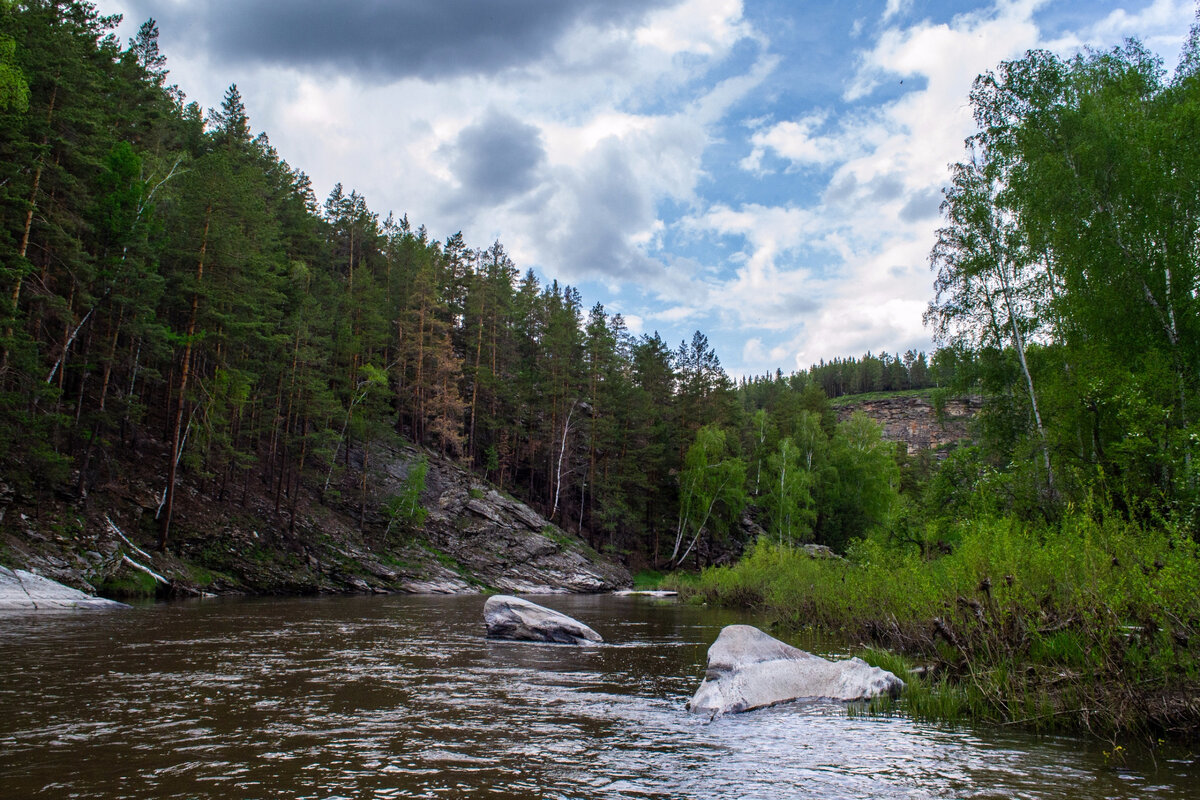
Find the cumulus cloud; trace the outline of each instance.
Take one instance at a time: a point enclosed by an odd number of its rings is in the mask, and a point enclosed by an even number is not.
[[[842,132],[822,133],[830,117],[829,111],[819,111],[794,120],[786,120],[754,133],[751,137],[752,151],[742,163],[743,168],[759,172],[765,154],[769,151],[788,161],[794,166],[822,166],[843,161],[860,149],[859,143]]]
[[[1138,34],[1170,64],[1192,17],[1192,0],[1137,0],[1136,9],[1075,15],[1072,29],[1043,33],[1048,0],[973,0],[974,9],[938,20],[913,18],[911,0],[888,0],[880,16],[850,28],[848,12],[813,7],[780,23],[743,14],[742,0],[422,0],[268,3],[263,0],[98,0],[104,12],[125,11],[133,29],[149,15],[159,19],[173,79],[205,107],[217,105],[227,84],[238,82],[256,130],[266,129],[278,151],[311,176],[319,194],[339,181],[364,193],[374,210],[405,212],[439,238],[460,229],[471,245],[501,240],[518,264],[571,283],[588,282],[587,296],[624,315],[634,332],[661,327],[668,340],[704,328],[733,373],[804,367],[822,357],[929,346],[920,315],[931,294],[927,261],[948,164],[962,156],[962,140],[974,127],[966,98],[974,75],[1037,46],[1068,53],[1085,42],[1106,47]],[[847,70],[799,68],[797,54],[776,47],[790,24],[805,31],[791,40],[807,47],[822,30],[843,37],[841,45],[822,42]]]
[[[920,319],[931,289],[926,265],[948,163],[961,156],[963,140],[973,123],[966,100],[974,76],[1040,42],[1033,16],[1038,2],[1000,2],[995,8],[960,15],[948,23],[921,22],[884,28],[870,47],[859,54],[859,65],[847,88],[844,105],[837,114],[827,110],[776,123],[751,135],[751,154],[742,166],[754,170],[768,155],[796,168],[819,165],[829,177],[811,205],[780,208],[751,204],[692,219],[691,224],[721,237],[740,234],[745,266],[713,296],[724,299],[743,324],[791,335],[781,343],[798,369],[826,356],[928,347],[928,336]],[[866,104],[866,99],[888,75],[910,77],[913,88],[883,103]],[[782,297],[804,298],[803,318],[778,300]],[[752,288],[766,282],[770,292],[754,294]],[[897,3],[892,18],[904,9]]]

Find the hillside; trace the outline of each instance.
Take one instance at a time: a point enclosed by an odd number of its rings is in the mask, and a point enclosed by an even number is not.
[[[310,485],[277,506],[269,487],[256,479],[216,500],[193,480],[184,479],[177,500],[174,546],[169,556],[154,551],[156,519],[164,478],[136,453],[113,472],[119,476],[82,497],[62,493],[20,494],[9,484],[0,485],[0,563],[27,569],[89,592],[97,590],[111,596],[189,596],[230,593],[463,592],[491,589],[518,592],[603,591],[628,585],[629,573],[546,521],[534,511],[445,460],[404,442],[375,442],[367,470],[354,474],[354,485],[340,486],[342,500],[323,505]],[[382,510],[414,464],[423,459],[429,470],[421,502],[429,513],[420,532],[391,525]],[[362,464],[363,452],[355,449],[349,458]]]

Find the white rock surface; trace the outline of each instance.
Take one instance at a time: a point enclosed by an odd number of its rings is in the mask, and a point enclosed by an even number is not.
[[[495,595],[488,598],[484,607],[484,615],[488,638],[570,644],[599,643],[603,641],[602,637],[588,626],[568,616],[523,599],[506,595]]]
[[[839,661],[830,661],[790,646],[751,626],[732,625],[724,628],[708,652],[708,665],[705,679],[688,705],[689,711],[714,716],[751,710],[800,699],[862,700],[885,694],[896,696],[904,686],[903,682],[891,673],[869,665],[857,658]]]
[[[26,610],[83,609],[102,609],[125,608],[125,604],[93,596],[30,572],[0,567],[0,611]]]

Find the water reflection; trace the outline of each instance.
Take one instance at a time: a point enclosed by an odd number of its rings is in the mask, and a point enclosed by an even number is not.
[[[946,730],[900,718],[852,718],[837,704],[795,704],[705,722],[682,709],[702,676],[705,650],[723,625],[746,620],[738,615],[638,598],[556,597],[544,601],[599,630],[612,643],[594,648],[497,642],[483,640],[480,597],[393,597],[224,602],[147,607],[119,613],[0,618],[0,750],[0,797],[155,798],[379,798],[483,796],[501,798],[776,798],[1079,798],[1192,797],[1200,794],[1193,763],[1110,770],[1097,750],[1073,739],[1041,739],[995,731]]]

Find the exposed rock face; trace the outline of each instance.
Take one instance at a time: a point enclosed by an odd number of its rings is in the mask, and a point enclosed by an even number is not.
[[[815,559],[837,559],[842,558],[838,554],[829,547],[824,545],[810,543],[802,546],[802,548],[809,557]]]
[[[751,626],[732,625],[725,627],[709,650],[706,677],[688,705],[690,712],[717,715],[746,711],[801,699],[861,700],[885,694],[896,696],[905,684],[892,673],[868,665],[859,658],[833,662],[813,655],[786,644]]]
[[[484,616],[488,638],[568,644],[601,643],[603,638],[588,626],[568,616],[523,599],[504,595],[496,595],[488,598],[484,607]]]
[[[423,500],[429,512],[420,535],[449,561],[480,584],[507,592],[529,594],[606,592],[631,585],[632,577],[627,569],[600,556],[576,538],[565,533],[528,506],[505,495],[449,463],[430,458]],[[383,492],[396,492],[418,454],[415,448],[390,452],[384,466]],[[471,590],[466,585],[454,591]]]
[[[847,404],[836,408],[839,421],[843,421],[856,411],[860,411],[883,426],[883,438],[889,441],[904,442],[909,452],[925,449],[935,449],[970,437],[968,426],[970,419],[983,407],[980,398],[955,398],[946,400],[940,420],[929,398],[917,396],[897,396]]]
[[[126,608],[124,604],[92,596],[44,577],[22,570],[13,570],[0,566],[0,611],[19,610],[105,609]]]

